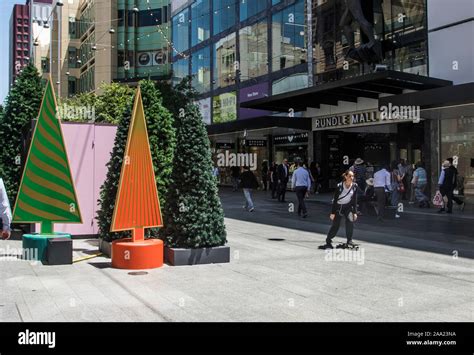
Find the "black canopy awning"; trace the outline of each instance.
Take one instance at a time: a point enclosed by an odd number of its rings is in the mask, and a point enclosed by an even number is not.
[[[463,84],[444,87],[424,91],[384,97],[379,99],[379,108],[383,106],[387,107],[390,103],[394,106],[419,106],[421,110],[421,117],[431,119],[458,118],[464,116],[474,117],[474,82]]]
[[[207,126],[207,130],[209,135],[238,132],[238,131],[262,129],[267,128],[286,128],[310,131],[311,129],[311,119],[304,117],[292,117],[270,116],[263,116],[254,118],[238,120],[219,124],[215,124]]]
[[[419,91],[444,87],[453,85],[451,81],[395,71],[388,70],[322,84],[321,85],[250,101],[241,104],[241,108],[247,108],[286,112],[292,109],[295,111],[304,111],[308,108],[319,108],[321,104],[338,106],[338,101],[344,101],[356,103],[358,98],[362,97],[375,99],[379,99],[380,94],[400,95],[406,89]]]

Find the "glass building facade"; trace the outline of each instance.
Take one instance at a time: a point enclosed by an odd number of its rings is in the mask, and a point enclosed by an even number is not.
[[[214,98],[226,92],[236,92],[235,119],[241,118],[238,108],[240,90],[256,84],[267,83],[266,95],[273,95],[323,83],[373,72],[373,65],[368,65],[347,57],[350,41],[346,36],[341,21],[346,10],[345,0],[197,0],[193,1],[181,1],[181,6],[172,14],[173,68],[172,80],[176,83],[188,75],[194,75],[194,85],[202,97]],[[389,69],[427,76],[427,51],[426,0],[368,0],[361,2],[363,14],[372,25],[375,39],[380,42],[382,57],[378,64],[384,65]],[[354,44],[357,48],[368,40],[356,20],[349,24],[353,30]]]
[[[147,1],[123,0],[118,0],[118,10],[117,17],[118,21],[117,42],[117,52],[118,58],[116,79],[120,80],[133,81],[149,77],[157,79],[164,79],[169,77],[171,70],[170,52],[171,48],[171,23],[170,0],[151,0]]]

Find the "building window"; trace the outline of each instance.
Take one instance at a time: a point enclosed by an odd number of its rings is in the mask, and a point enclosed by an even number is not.
[[[213,97],[213,123],[222,123],[231,121],[235,121],[237,117],[237,97],[236,92],[229,92],[231,93],[226,93]]]
[[[76,20],[74,17],[70,17],[68,22],[69,28],[69,35],[71,39],[76,39],[77,37],[77,25]]]
[[[298,65],[307,61],[305,13],[305,0],[298,0],[296,3],[273,15],[272,20],[272,70],[276,71]]]
[[[24,33],[28,33],[29,31],[28,27],[23,27],[23,31]]]
[[[268,42],[267,21],[264,20],[256,24],[244,28],[239,31],[240,47],[240,80],[243,81],[263,75],[268,74],[268,53],[267,46]]]
[[[305,72],[304,74],[297,74],[277,80],[273,82],[272,87],[272,95],[275,95],[292,91],[302,89],[308,87],[308,76]]]
[[[21,40],[22,38],[22,36],[21,35],[17,35],[17,40]]]
[[[267,1],[265,0],[240,0],[240,20],[243,21],[261,12],[266,9],[266,5]]]
[[[150,10],[140,11],[138,15],[138,22],[137,26],[142,27],[160,25],[162,24],[162,10],[160,9],[154,9]]]
[[[175,85],[179,84],[182,80],[188,76],[189,76],[189,59],[187,58],[183,58],[178,60],[173,63],[173,72],[172,79],[173,85]]]
[[[192,5],[191,10],[192,17],[191,24],[192,28],[191,32],[192,36],[192,47],[206,40],[210,37],[210,0],[198,0]]]
[[[68,96],[70,97],[74,96],[77,92],[76,85],[76,78],[72,77],[69,77],[68,80]]]
[[[220,33],[230,28],[235,25],[237,20],[236,15],[236,6],[237,2],[234,0],[213,0],[213,21],[214,25],[213,34],[215,35]]]
[[[29,24],[29,20],[28,19],[24,19],[23,22],[24,25],[28,25]]]
[[[28,35],[23,35],[23,40],[28,41]]]
[[[221,39],[214,45],[214,76],[215,88],[226,87],[235,84],[236,80],[236,34],[232,32],[232,34]]]
[[[23,55],[26,56],[28,56],[28,51],[23,51]]]
[[[177,51],[181,52],[186,51],[189,47],[189,11],[190,10],[186,9],[175,16],[172,21],[172,32],[173,44]]]
[[[22,19],[17,19],[17,24],[21,25],[22,23]]]
[[[210,56],[210,47],[206,47],[192,54],[192,67],[193,83],[193,87],[200,93],[204,93],[210,91],[211,87],[211,79]]]
[[[77,52],[78,52],[76,48],[72,47],[69,47],[68,50],[68,64],[69,68],[77,68]]]
[[[17,26],[17,33],[22,33],[22,27],[21,26]]]
[[[41,68],[43,73],[49,73],[49,62],[48,58],[44,57],[42,57],[41,60]]]
[[[120,10],[119,8],[117,17],[118,19],[118,25],[119,27],[124,26],[124,14],[125,10],[121,9]]]

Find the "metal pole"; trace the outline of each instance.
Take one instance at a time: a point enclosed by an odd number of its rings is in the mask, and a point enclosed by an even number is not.
[[[312,15],[312,6],[313,0],[307,0],[306,6],[307,12],[307,35],[308,41],[307,45],[308,61],[308,85],[309,87],[313,86],[313,48]]]

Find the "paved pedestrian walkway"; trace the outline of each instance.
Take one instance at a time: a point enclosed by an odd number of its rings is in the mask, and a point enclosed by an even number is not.
[[[227,217],[226,224],[232,261],[227,264],[175,267],[166,266],[140,275],[110,268],[110,259],[100,257],[66,266],[45,266],[15,259],[15,255],[22,241],[0,241],[0,321],[42,321],[51,322],[76,321],[347,321],[474,321],[474,259],[463,250],[474,249],[474,241],[460,232],[455,236],[446,235],[441,240],[428,235],[426,239],[407,236],[388,226],[387,230],[356,227],[356,236],[363,246],[359,252],[335,253],[331,254],[318,250],[317,246],[323,243],[328,225],[310,221],[297,220],[294,215],[284,216],[283,207],[262,196],[257,197],[257,210],[253,213],[243,211],[240,205],[234,206],[241,194],[223,193],[222,199]],[[97,240],[74,240],[75,258],[97,252]],[[310,212],[313,219],[318,211],[311,205]]]

